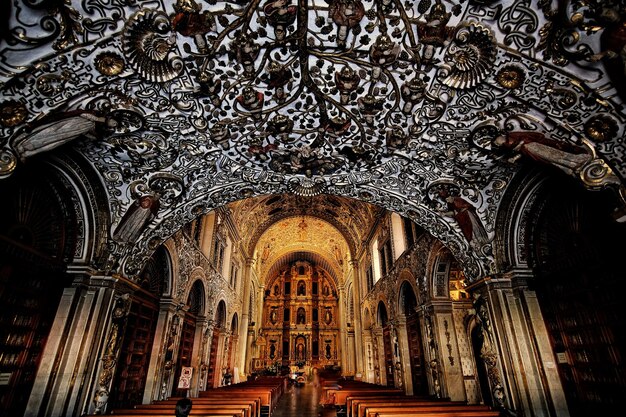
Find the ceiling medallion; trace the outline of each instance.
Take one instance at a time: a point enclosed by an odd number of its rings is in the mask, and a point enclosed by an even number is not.
[[[449,64],[442,68],[444,77],[442,82],[450,87],[458,89],[464,89],[473,88],[484,80],[490,73],[494,65],[497,51],[493,34],[490,29],[476,22],[461,25],[457,31],[446,55],[446,60]]]
[[[294,177],[289,180],[288,187],[291,192],[299,196],[312,197],[324,193],[326,188],[326,184],[323,178],[317,177],[313,179],[298,177]]]
[[[10,100],[4,102],[0,104],[0,124],[5,127],[13,127],[18,125],[24,121],[28,115],[28,111],[23,103],[14,100]]]
[[[499,71],[496,77],[496,80],[501,87],[512,90],[518,88],[522,86],[525,80],[525,74],[524,70],[517,66],[513,65],[507,65]]]
[[[94,63],[96,70],[102,74],[108,76],[114,76],[120,74],[123,70],[125,66],[123,58],[119,55],[112,52],[106,51],[96,56]]]
[[[586,135],[592,140],[596,142],[602,142],[611,140],[617,135],[618,131],[617,122],[612,118],[606,115],[599,115],[588,119],[584,126]]]
[[[8,177],[12,174],[16,167],[17,159],[13,153],[6,149],[0,149],[0,180]]]
[[[144,79],[153,82],[165,82],[176,78],[182,71],[184,67],[183,61],[179,57],[172,54],[172,50],[176,44],[176,37],[166,13],[156,10],[142,9],[130,17],[125,26],[123,36],[123,48],[130,66]]]

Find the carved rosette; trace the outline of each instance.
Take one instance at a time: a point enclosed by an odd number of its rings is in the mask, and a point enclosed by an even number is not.
[[[497,50],[495,40],[492,31],[488,28],[476,22],[472,22],[460,26],[446,54],[446,60],[449,64],[443,66],[443,76],[442,83],[456,89],[466,89],[473,88],[487,78],[494,66]]]
[[[130,17],[125,26],[123,34],[123,48],[129,65],[138,73],[140,77],[148,81],[162,83],[176,78],[182,71],[184,67],[182,59],[171,52],[176,44],[176,35],[172,28],[168,17],[164,12],[147,9],[142,9]]]

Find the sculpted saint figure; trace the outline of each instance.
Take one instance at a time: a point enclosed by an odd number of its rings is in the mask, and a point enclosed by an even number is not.
[[[113,240],[124,243],[135,242],[149,222],[156,216],[160,206],[158,195],[147,195],[140,198],[131,205],[123,217],[113,234]]]
[[[555,166],[569,175],[576,175],[585,164],[593,159],[592,153],[586,148],[548,138],[543,133],[530,131],[523,131],[519,132],[509,132],[493,139],[494,145],[498,148],[516,153],[509,159],[512,163],[523,156],[528,157],[536,161]]]
[[[91,112],[82,111],[69,112],[54,118],[43,119],[36,123],[27,126],[25,130],[13,139],[11,143],[13,148],[17,155],[22,161],[34,155],[51,150],[71,141],[83,135],[87,135],[94,132],[98,123],[106,123],[111,125],[116,122],[112,119],[108,120]]]

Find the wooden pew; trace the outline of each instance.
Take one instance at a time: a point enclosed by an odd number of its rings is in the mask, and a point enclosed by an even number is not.
[[[191,410],[190,417],[196,416],[203,417],[243,417],[243,413],[234,413],[226,411],[220,412],[195,413],[193,409]],[[174,410],[172,410],[168,412],[160,412],[156,411],[148,415],[151,417],[174,417]],[[110,414],[119,417],[138,417],[138,414],[118,413]],[[98,417],[94,415],[93,417]]]
[[[260,398],[248,398],[250,399],[243,398],[239,399],[223,398],[197,398],[192,398],[193,408],[201,407],[206,404],[214,405],[215,404],[240,404],[250,408],[250,415],[253,417],[260,417],[260,406],[261,408]],[[173,397],[166,400],[159,401],[149,405],[138,405],[134,408],[140,408],[151,407],[157,405],[164,408],[169,407],[173,410],[177,402],[180,398]]]
[[[382,387],[378,388],[368,387],[361,387],[343,388],[343,387],[332,394],[333,402],[337,411],[337,416],[340,417],[347,415],[347,398],[351,396],[362,395],[380,395],[384,394],[397,395],[401,395],[405,393],[401,390],[396,388],[386,388]]]
[[[406,412],[380,412],[373,415],[376,417],[403,417],[414,416],[419,415],[419,417],[499,417],[501,412],[497,411],[474,411],[434,412],[420,412],[416,415],[416,411],[407,410]]]
[[[192,408],[191,415],[204,414],[218,414],[222,413],[231,414],[240,414],[244,417],[253,417],[251,413],[251,408],[242,404],[197,404],[193,403]],[[145,405],[131,409],[124,409],[114,410],[112,414],[132,414],[130,415],[149,417],[156,413],[159,414],[172,413],[175,408],[176,407],[169,404],[154,404],[150,405]]]
[[[199,395],[202,398],[242,398],[259,397],[261,402],[261,408],[260,413],[262,417],[269,417],[276,406],[280,397],[286,388],[287,384],[286,377],[261,378],[253,381],[248,381],[238,384],[215,388],[200,392]]]
[[[438,414],[442,417],[450,417],[451,414],[462,413],[470,413],[469,415],[483,416],[484,412],[488,415],[494,415],[492,410],[488,406],[480,405],[430,405],[426,406],[417,403],[413,404],[403,404],[382,406],[380,405],[374,405],[365,407],[359,417],[378,417],[380,415],[392,413],[396,414],[415,415],[423,415],[421,413]],[[499,416],[499,412],[495,412],[495,416]],[[470,414],[472,413],[479,413],[477,414]]]
[[[423,397],[400,395],[394,395],[392,396],[356,396],[347,398],[347,412],[350,417],[357,416],[359,408],[369,405],[379,405],[405,403],[417,403],[425,405],[441,405],[445,404],[456,405],[465,405],[466,401],[447,401],[440,399],[434,399],[430,397]]]

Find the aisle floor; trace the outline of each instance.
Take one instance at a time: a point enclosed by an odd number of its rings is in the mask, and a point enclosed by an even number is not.
[[[319,386],[315,387],[312,383],[307,383],[301,387],[290,386],[280,399],[278,404],[271,417],[336,417],[336,412],[334,407],[324,407],[319,404],[320,394],[321,390]]]

